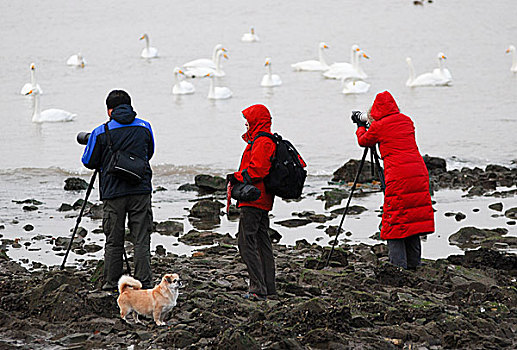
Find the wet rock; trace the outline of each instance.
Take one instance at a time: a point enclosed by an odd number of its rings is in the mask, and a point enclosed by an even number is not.
[[[508,230],[504,228],[490,229],[481,229],[474,227],[463,227],[457,232],[453,234],[449,237],[449,243],[460,246],[462,248],[472,248],[481,246],[483,242],[490,241],[500,238],[508,232]]]
[[[4,230],[5,229],[5,225],[0,225],[0,230]]]
[[[23,226],[23,229],[26,231],[30,231],[34,230],[34,226],[30,224],[27,224]]]
[[[99,251],[103,249],[102,247],[96,244],[85,244],[84,246],[84,250],[89,253],[93,253]]]
[[[72,205],[66,203],[62,203],[60,207],[57,210],[61,212],[70,211],[74,209]]]
[[[190,216],[203,219],[208,219],[219,218],[221,209],[225,205],[217,201],[207,200],[201,200],[194,205],[190,211]]]
[[[447,171],[446,167],[446,163],[445,159],[437,157],[433,157],[426,154],[426,155],[423,156],[424,162],[430,174],[431,173],[440,173],[445,172]]]
[[[292,215],[295,216],[307,218],[311,216],[316,214],[315,211],[304,211],[300,212],[293,212]]]
[[[325,201],[325,209],[327,209],[331,207],[331,206],[338,205],[342,202],[342,200],[349,197],[349,193],[347,190],[339,189],[333,189],[329,191],[324,191],[324,194],[317,197],[317,199]]]
[[[44,203],[35,199],[26,199],[24,200],[13,200],[11,201],[17,204],[28,204],[36,205],[41,205]]]
[[[167,188],[161,186],[157,186],[153,191],[153,193],[167,191]]]
[[[163,235],[170,236],[178,237],[182,232],[183,234],[184,228],[183,223],[181,223],[174,221],[169,220],[167,221],[161,222],[156,224],[155,231]]]
[[[94,220],[98,220],[103,219],[103,209],[102,205],[96,204],[89,206],[89,207],[85,214],[85,216],[86,216]]]
[[[506,224],[511,226],[516,225],[516,221],[510,220],[512,221],[507,221]]]
[[[180,237],[179,237],[178,241],[187,244],[196,246],[214,244],[216,239],[221,239],[223,236],[217,233],[211,232],[201,232],[194,230],[192,230]]]
[[[338,226],[336,225],[332,225],[325,229],[325,232],[331,237],[336,236],[336,235],[338,231]],[[341,228],[339,232],[340,234],[344,232],[345,231]]]
[[[332,217],[328,217],[322,214],[316,214],[308,216],[308,219],[313,222],[319,223],[323,223],[327,221],[332,220]]]
[[[184,184],[180,186],[179,185],[178,190],[183,191],[189,191],[187,192],[194,191],[199,191],[199,187],[193,184]]]
[[[307,219],[286,219],[288,220],[276,221],[275,224],[281,225],[287,227],[297,227],[306,225],[312,222],[311,220]]]
[[[195,176],[195,185],[201,189],[209,192],[222,191],[226,191],[226,181],[224,178],[217,176],[205,175],[201,174]]]
[[[85,190],[87,189],[89,184],[84,180],[80,178],[76,177],[66,178],[65,183],[64,190],[69,191],[74,191]]]
[[[81,209],[84,203],[84,199],[79,199],[75,201],[72,206],[73,206],[73,209],[77,210]],[[93,206],[93,203],[87,201],[85,205],[85,209],[86,208]]]
[[[57,341],[62,345],[70,345],[82,343],[86,341],[90,336],[92,334],[88,333],[76,333],[65,336]]]
[[[501,212],[503,209],[503,203],[501,202],[497,202],[499,203],[494,203],[489,205],[488,208],[496,211]]]
[[[245,350],[260,350],[261,346],[257,343],[255,339],[248,334],[244,330],[238,329],[229,329],[224,332],[218,344],[217,348],[220,349]]]
[[[336,170],[333,174],[332,181],[337,182],[341,181],[348,182],[354,182],[357,173],[359,169],[360,160],[351,159],[340,168]],[[358,179],[358,183],[362,183],[371,182],[374,180],[380,181],[376,171],[372,177],[372,163],[366,160]]]
[[[173,330],[164,334],[158,337],[157,342],[163,344],[169,348],[180,349],[185,348],[192,344],[195,344],[199,339],[199,335],[197,332],[193,333],[185,330],[177,329],[179,330]]]
[[[155,251],[156,254],[162,256],[164,256],[166,253],[166,249],[162,246],[164,245],[157,245]]]
[[[517,219],[517,207],[516,207],[506,210],[504,214],[507,218],[512,219]]]
[[[22,210],[23,209],[25,211],[33,211],[38,210],[38,207],[33,205],[28,205],[30,206],[23,206]]]
[[[458,212],[455,216],[455,220],[459,222],[460,221],[466,219],[466,215],[460,212]]]
[[[355,205],[350,205],[348,208],[347,215],[358,215],[367,210],[367,208],[363,206]],[[342,208],[340,208],[332,210],[331,213],[336,216],[344,215],[343,214],[346,208],[344,207]]]
[[[482,196],[486,191],[484,187],[480,186],[472,186],[474,187],[470,188],[467,194],[467,196],[471,197],[472,196]]]
[[[232,221],[238,219],[240,215],[240,208],[237,208],[236,205],[232,204],[231,204],[229,208],[229,212],[227,214],[228,219]]]

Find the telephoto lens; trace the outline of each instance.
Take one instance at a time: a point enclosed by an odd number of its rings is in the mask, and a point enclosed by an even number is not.
[[[79,134],[78,132],[76,139],[79,144],[86,145],[88,142],[89,136],[90,138],[91,133],[85,132],[80,132]]]

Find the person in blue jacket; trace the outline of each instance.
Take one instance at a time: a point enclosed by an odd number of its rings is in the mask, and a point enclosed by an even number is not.
[[[152,172],[149,162],[154,152],[154,139],[151,125],[147,121],[136,118],[136,114],[131,105],[131,99],[128,93],[122,90],[113,90],[107,95],[106,104],[109,121],[99,126],[92,131],[82,157],[83,164],[90,169],[98,169],[100,178],[100,198],[103,202],[103,230],[106,237],[104,257],[104,279],[103,290],[116,290],[118,281],[123,272],[123,258],[126,214],[128,219],[128,225],[131,235],[134,239],[134,262],[135,266],[134,277],[140,281],[144,288],[152,288],[152,275],[150,263],[150,235],[152,231],[153,219],[151,204],[152,185],[151,184]],[[119,150],[125,151],[145,160],[145,168],[143,178],[137,183],[128,181],[106,170],[113,153]],[[105,129],[106,123],[111,141],[110,148]]]

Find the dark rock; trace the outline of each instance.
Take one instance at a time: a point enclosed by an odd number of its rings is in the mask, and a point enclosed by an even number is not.
[[[23,209],[25,211],[33,211],[38,210],[38,207],[33,205],[29,205],[31,206],[23,206],[22,210]]]
[[[282,236],[278,231],[271,228],[268,228],[268,234],[273,244],[274,243],[278,243],[282,238]]]
[[[80,178],[74,177],[73,177],[66,179],[65,182],[64,190],[69,191],[87,190],[89,183],[84,180]]]
[[[501,212],[503,209],[503,203],[501,202],[497,202],[499,203],[494,203],[489,205],[488,208],[496,211]]]
[[[356,205],[350,205],[348,208],[347,215],[358,215],[367,210],[367,208],[362,206]],[[342,215],[343,215],[344,211],[346,208],[344,207],[342,208],[340,208],[332,210],[331,213],[337,216]]]
[[[163,334],[156,340],[160,343],[164,345],[168,348],[180,349],[185,348],[195,343],[199,340],[199,333],[192,333],[188,331],[179,329],[177,330],[173,330],[169,332]]]
[[[59,339],[59,343],[63,345],[69,345],[81,343],[85,342],[90,336],[90,334],[88,333],[75,333],[62,337],[64,338]]]
[[[208,191],[226,191],[226,180],[223,178],[218,176],[204,175],[196,175],[195,178],[195,185],[199,187],[201,189]]]
[[[178,186],[178,190],[183,191],[199,191],[199,187],[193,184],[184,184],[179,187]]]
[[[91,253],[99,251],[103,249],[102,247],[96,244],[86,244],[85,243],[84,248],[87,251],[85,252]]]
[[[427,168],[430,173],[433,172],[433,173],[440,172],[445,172],[447,171],[446,167],[446,163],[445,159],[437,157],[433,157],[426,154],[426,155],[423,156],[424,161]]]
[[[317,199],[325,201],[325,209],[327,209],[331,207],[331,206],[338,205],[340,204],[342,200],[349,197],[349,193],[347,190],[337,189],[333,189],[329,191],[324,191],[324,194],[317,197]]]
[[[62,203],[60,207],[57,210],[61,212],[68,211],[70,211],[74,209],[72,205],[66,203]]]
[[[315,215],[310,215],[308,218],[310,221],[319,223],[323,223],[327,221],[332,220],[332,217],[328,217],[322,214],[313,214]]]
[[[474,227],[463,227],[457,232],[453,234],[449,237],[449,243],[460,246],[462,248],[472,248],[480,246],[484,242],[488,241],[488,240],[492,241],[506,234],[508,230],[504,228],[492,229],[481,229]]]
[[[183,223],[172,221],[168,220],[170,221],[166,221],[158,223],[155,228],[155,231],[163,235],[178,237],[182,232],[183,234],[184,228]]]
[[[229,212],[227,214],[228,219],[231,220],[235,220],[239,218],[240,214],[240,208],[237,208],[236,205],[232,204],[231,204],[229,208]]]
[[[292,215],[295,216],[308,218],[309,217],[316,214],[315,211],[305,211],[301,212],[293,212]]]
[[[41,205],[44,203],[35,199],[26,199],[24,200],[19,200],[21,201],[15,200],[13,200],[11,201],[17,204],[29,204],[36,205]]]
[[[466,219],[466,215],[460,212],[458,212],[455,216],[455,220],[459,222],[460,221]]]
[[[512,219],[517,219],[517,207],[516,207],[506,210],[504,214],[507,218]]]
[[[213,218],[219,218],[220,214],[220,211],[225,205],[217,201],[207,200],[201,200],[194,205],[190,211],[190,216],[198,218],[206,219]]]
[[[297,227],[306,225],[312,222],[311,220],[307,219],[288,219],[286,220],[280,221],[276,221],[275,224],[281,225],[287,227]]]
[[[161,186],[157,186],[153,191],[153,193],[167,191],[167,188]]]
[[[30,231],[34,230],[34,226],[30,224],[27,224],[23,226],[23,229],[26,231]]]
[[[103,209],[102,205],[96,204],[89,206],[89,207],[85,214],[85,216],[86,216],[92,219],[97,220],[103,219]]]
[[[330,237],[336,236],[336,235],[338,231],[338,226],[334,225],[330,225],[325,231]],[[345,231],[341,228],[339,232],[340,234],[344,232]]]
[[[192,230],[180,237],[179,237],[178,241],[187,244],[196,246],[201,245],[207,245],[214,244],[216,239],[221,239],[223,236],[217,233],[211,232],[201,232],[194,230]]]
[[[506,224],[511,226],[516,225],[516,221],[510,220],[512,221],[507,221]]]
[[[72,204],[73,209],[77,210],[82,208],[83,204],[85,203],[83,199],[79,199],[75,201],[73,205]],[[92,206],[93,206],[93,203],[89,202],[86,202],[85,208]]]
[[[244,330],[238,329],[231,329],[231,328],[224,332],[218,344],[217,348],[220,349],[243,350],[260,350],[261,346],[257,343],[255,339],[248,334]]]
[[[484,195],[486,191],[484,187],[477,185],[479,186],[474,186],[468,190],[467,196],[480,196]]]
[[[164,256],[166,253],[166,249],[162,246],[164,245],[157,245],[155,251],[156,254],[162,256]]]
[[[354,182],[357,173],[359,169],[360,160],[351,159],[340,168],[336,170],[333,174],[332,181],[337,182],[341,181],[348,182]],[[358,183],[362,183],[371,182],[374,180],[380,181],[379,180],[377,172],[374,172],[374,175],[372,177],[372,170],[371,172],[372,165],[369,161],[365,161],[364,165],[358,179]]]

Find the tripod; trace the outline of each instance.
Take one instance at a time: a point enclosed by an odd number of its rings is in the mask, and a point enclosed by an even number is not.
[[[87,201],[92,190],[98,172],[97,168],[93,174],[87,189],[84,201],[83,203],[73,231],[72,236],[68,245],[66,253],[65,253],[63,261],[60,267],[60,271],[64,269],[67,258],[72,246],[75,236],[83,215],[83,213],[86,207]],[[124,248],[123,253],[124,259],[126,263],[127,271],[128,274],[131,274],[131,271],[126,253]]]
[[[329,254],[325,263],[324,267],[327,267],[329,263],[334,250],[343,224],[349,208],[352,197],[357,185],[358,181],[360,175],[365,162],[366,157],[369,151],[371,155],[372,171],[372,175],[374,175],[374,168],[377,168],[378,174],[381,184],[381,188],[384,193],[385,189],[385,185],[384,174],[382,169],[380,165],[379,157],[376,151],[376,146],[370,147],[365,147],[353,185],[342,217],[337,231],[336,236],[332,244],[331,250]]]

